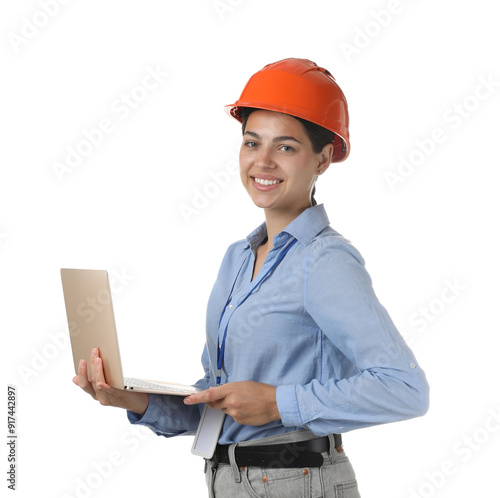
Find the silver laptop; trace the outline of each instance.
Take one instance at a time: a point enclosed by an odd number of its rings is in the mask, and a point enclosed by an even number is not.
[[[109,385],[118,389],[150,393],[158,393],[183,396],[195,393],[200,390],[191,386],[172,382],[155,381],[123,377],[122,368],[108,275],[106,270],[61,269],[61,276],[73,356],[75,371],[78,376],[78,366],[81,359],[87,360],[88,370],[91,354],[93,348],[98,348],[103,362],[104,373],[106,381]]]

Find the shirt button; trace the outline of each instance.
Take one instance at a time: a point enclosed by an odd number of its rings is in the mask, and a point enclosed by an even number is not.
[[[411,362],[413,363],[410,363],[410,366],[412,369],[416,367],[415,363]]]
[[[229,309],[231,310],[235,307],[232,305],[233,304],[229,305]]]

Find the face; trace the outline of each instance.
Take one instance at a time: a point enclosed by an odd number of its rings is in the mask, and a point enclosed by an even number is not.
[[[311,206],[310,197],[315,178],[319,171],[324,172],[329,165],[333,146],[327,145],[320,154],[314,152],[306,131],[302,124],[293,117],[278,112],[259,110],[251,113],[248,119],[240,152],[240,173],[243,184],[253,201],[259,207],[275,210],[285,214],[296,215]]]

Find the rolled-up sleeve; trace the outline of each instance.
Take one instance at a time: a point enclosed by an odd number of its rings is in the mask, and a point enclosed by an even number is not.
[[[371,279],[365,268],[363,259],[357,250],[343,239],[335,237],[326,237],[314,243],[305,262],[304,309],[316,323],[324,341],[330,341],[329,350],[336,351],[335,362],[341,357],[352,374],[343,378],[317,378],[306,384],[278,386],[277,400],[282,422],[285,426],[306,427],[320,436],[334,431],[340,433],[359,428],[407,419],[425,414],[429,405],[429,388],[425,375],[412,352],[396,328],[385,308],[380,303],[373,289]]]

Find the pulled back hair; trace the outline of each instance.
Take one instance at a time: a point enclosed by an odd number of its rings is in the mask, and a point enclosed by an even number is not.
[[[312,148],[315,153],[320,153],[325,145],[333,142],[335,137],[335,133],[307,120],[295,116],[291,116],[300,122],[304,127],[308,137],[312,145]],[[243,134],[245,131],[248,118],[252,112],[260,109],[256,108],[246,107],[241,109],[242,127]],[[314,197],[316,189],[314,185],[311,196],[312,206],[315,206],[317,203]]]

